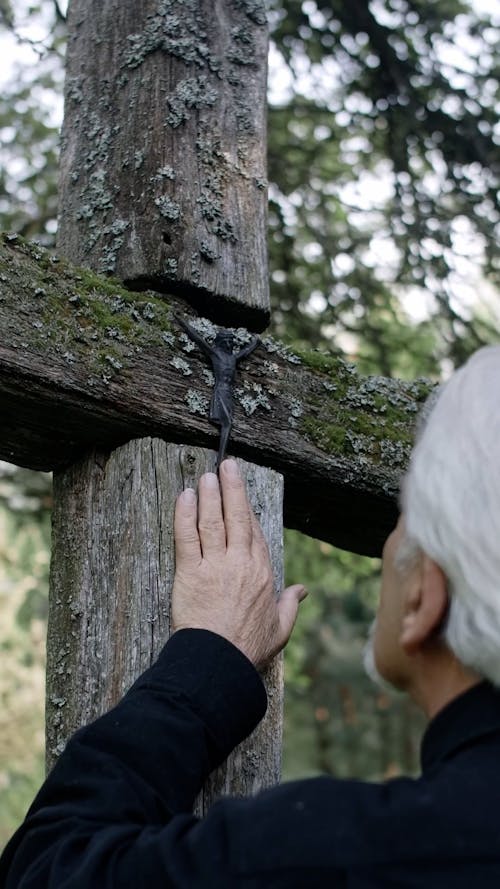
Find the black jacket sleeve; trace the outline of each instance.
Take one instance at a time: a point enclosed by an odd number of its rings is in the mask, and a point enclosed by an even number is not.
[[[0,886],[10,889],[60,889],[66,886],[81,889],[184,886],[199,885],[194,872],[196,855],[190,857],[189,838],[197,822],[190,811],[207,775],[254,729],[266,711],[266,694],[259,675],[246,657],[222,637],[204,630],[182,630],[171,637],[154,666],[141,676],[117,707],[73,736],[30,808],[24,823],[8,844],[0,864]]]

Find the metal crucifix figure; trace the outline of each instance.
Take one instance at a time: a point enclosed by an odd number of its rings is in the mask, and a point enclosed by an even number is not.
[[[215,377],[215,385],[210,407],[209,419],[214,424],[220,426],[220,442],[216,466],[217,472],[226,454],[233,418],[233,386],[235,378],[237,364],[253,352],[260,342],[256,336],[248,344],[235,353],[233,352],[234,334],[224,329],[218,331],[213,344],[207,342],[195,329],[182,319],[177,316],[177,321],[192,341],[196,343],[205,356],[210,359]]]

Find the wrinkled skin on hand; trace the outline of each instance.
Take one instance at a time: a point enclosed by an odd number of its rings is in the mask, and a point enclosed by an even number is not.
[[[307,593],[302,585],[294,585],[287,588],[276,598],[268,548],[259,524],[248,501],[244,482],[234,460],[226,460],[221,464],[220,481],[214,473],[204,474],[199,481],[198,498],[192,489],[186,489],[177,499],[174,524],[176,563],[172,602],[173,629],[198,628],[210,630],[226,638],[241,650],[257,668],[262,668],[286,645],[294,625],[299,605]]]

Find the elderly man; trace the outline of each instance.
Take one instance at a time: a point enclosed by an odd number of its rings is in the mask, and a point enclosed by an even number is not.
[[[285,784],[250,799],[221,799],[201,822],[190,811],[205,777],[255,727],[267,706],[258,669],[288,641],[304,589],[298,586],[287,589],[276,603],[267,550],[233,460],[222,463],[220,489],[216,475],[203,475],[198,494],[187,490],[178,499],[175,521],[177,564],[173,600],[175,632],[154,666],[143,675],[114,710],[74,735],[4,855],[0,883],[6,889],[105,889],[185,887],[301,887],[468,889],[497,889],[500,885],[500,694],[495,688],[500,682],[500,346],[480,350],[443,388],[415,449],[402,492],[402,517],[384,547],[381,598],[373,640],[373,663],[383,679],[412,696],[431,719],[422,746],[422,777],[376,784],[321,778]]]

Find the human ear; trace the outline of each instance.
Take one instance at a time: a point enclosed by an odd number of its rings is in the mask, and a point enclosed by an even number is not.
[[[405,605],[405,612],[403,616],[400,643],[406,654],[410,656],[417,653],[421,648],[435,633],[445,617],[448,605],[447,577],[437,563],[424,554],[422,558],[419,576],[412,588]]]

